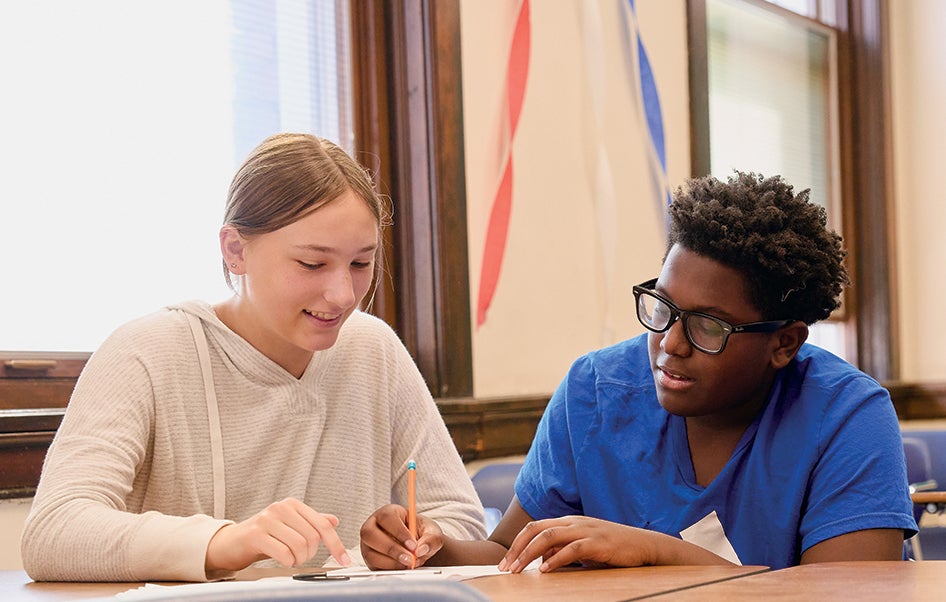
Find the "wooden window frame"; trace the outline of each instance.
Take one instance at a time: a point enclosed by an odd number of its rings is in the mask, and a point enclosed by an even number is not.
[[[854,364],[881,382],[899,379],[899,341],[895,315],[894,228],[892,222],[892,169],[888,87],[889,76],[886,50],[887,0],[837,0],[836,28],[838,32],[838,55],[841,185],[841,206],[844,217],[842,232],[848,252],[848,264],[854,284],[846,299],[848,337],[855,341],[850,353]],[[693,175],[710,174],[708,78],[707,67],[706,0],[687,0],[690,56],[691,126],[691,165]],[[772,6],[762,0],[743,0],[754,4]]]
[[[379,182],[392,197],[396,216],[386,244],[393,280],[382,289],[376,311],[394,327],[411,352],[435,397],[464,397],[472,395],[472,357],[469,273],[467,250],[466,201],[461,78],[459,0],[405,0],[398,2],[371,0],[355,3],[360,10],[353,11],[353,54],[356,156],[363,153],[380,158]]]

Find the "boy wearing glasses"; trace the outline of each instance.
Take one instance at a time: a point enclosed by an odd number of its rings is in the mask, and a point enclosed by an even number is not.
[[[678,189],[671,207],[667,250],[659,277],[633,288],[638,319],[651,332],[578,358],[551,399],[516,484],[516,496],[488,542],[460,542],[443,538],[443,546],[429,563],[469,564],[499,561],[499,569],[517,572],[541,556],[543,572],[573,563],[613,566],[734,563],[782,567],[822,561],[902,559],[903,539],[915,533],[899,425],[888,394],[876,381],[838,357],[805,342],[810,325],[830,316],[847,281],[840,236],[826,228],[826,211],[779,178],[739,173],[725,182],[707,176]],[[386,566],[380,555],[368,560]]]

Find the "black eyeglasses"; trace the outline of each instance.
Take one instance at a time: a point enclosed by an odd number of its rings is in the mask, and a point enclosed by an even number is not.
[[[642,325],[649,330],[658,333],[666,332],[678,320],[682,320],[684,333],[687,340],[693,347],[707,354],[717,354],[722,353],[731,334],[746,332],[773,332],[795,321],[787,320],[764,321],[733,325],[719,318],[704,313],[681,310],[670,301],[654,291],[657,280],[656,278],[632,287],[636,302],[637,316]]]

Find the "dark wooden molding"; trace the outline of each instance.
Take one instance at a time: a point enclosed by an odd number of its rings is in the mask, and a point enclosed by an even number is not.
[[[549,400],[549,395],[493,398],[479,400],[471,398],[437,399],[438,407],[462,459],[466,461],[525,454],[531,445],[537,425]],[[0,498],[29,497],[35,493],[46,452],[61,421],[65,410],[61,408],[44,409],[0,409]]]
[[[472,396],[472,343],[468,263],[460,53],[459,0],[406,0],[394,3],[377,0],[354,3],[355,105],[365,104],[356,118],[356,145],[359,155],[377,156],[381,164],[379,172],[389,190],[395,210],[390,247],[393,288],[385,293],[383,313],[409,349],[435,397]],[[367,35],[373,38],[364,47],[358,45]]]
[[[850,84],[842,99],[842,144],[845,154],[848,193],[845,214],[854,227],[846,232],[848,248],[852,250],[851,261],[856,320],[857,367],[879,380],[887,381],[899,379],[898,335],[893,291],[895,255],[893,213],[890,208],[892,184],[887,52],[886,17],[886,0],[848,0],[839,4],[839,24],[842,44],[839,52]]]
[[[440,384],[435,395],[449,398],[473,395],[472,323],[468,249],[465,159],[463,130],[461,41],[459,1],[428,0],[430,37],[433,51],[428,54],[432,99],[429,117],[435,144],[429,159],[433,167],[435,187],[433,221],[435,264],[435,290],[438,332],[434,349],[441,375]]]
[[[705,0],[687,0],[687,13],[689,86],[690,102],[690,176],[703,176],[711,173],[710,150],[708,47]]]
[[[0,499],[30,497],[35,493],[46,452],[61,421],[65,410],[61,408],[47,409],[0,409]]]
[[[0,409],[57,408],[62,408],[66,407],[78,377],[43,378],[34,376],[26,378],[0,378]]]
[[[388,84],[387,80],[388,66],[385,29],[385,14],[383,2],[361,2],[351,5],[351,35],[354,150],[353,157],[368,169],[374,177],[376,188],[380,194],[389,199],[391,195],[392,165],[390,142]],[[393,265],[395,232],[392,227],[384,230],[382,267],[383,271],[371,305],[368,309],[396,329],[398,325],[397,316],[398,303],[391,269]]]
[[[467,461],[526,454],[531,444],[550,395],[518,396],[477,399],[468,397],[436,399],[437,405],[462,459]],[[0,498],[33,496],[46,451],[62,419],[64,408],[46,409],[0,409]],[[899,419],[904,420],[946,419],[946,383],[922,383],[888,382],[884,384],[889,392]]]
[[[946,383],[922,383],[888,382],[883,384],[889,392],[899,419],[904,420],[915,420],[946,419]]]
[[[549,400],[549,395],[480,399],[466,398],[437,400],[438,407],[459,452],[464,461],[524,454],[529,450],[539,421]]]
[[[65,408],[21,409],[12,409],[0,408],[0,437],[7,435],[13,437],[33,432],[53,433],[57,430],[65,413]],[[16,440],[12,438],[6,440],[7,442]]]

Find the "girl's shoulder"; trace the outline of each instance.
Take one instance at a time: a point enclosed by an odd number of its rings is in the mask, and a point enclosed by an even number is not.
[[[100,354],[119,351],[132,353],[136,355],[149,355],[157,353],[179,352],[183,349],[193,349],[193,337],[184,312],[177,307],[169,306],[129,320],[114,330],[105,340],[96,352]]]

